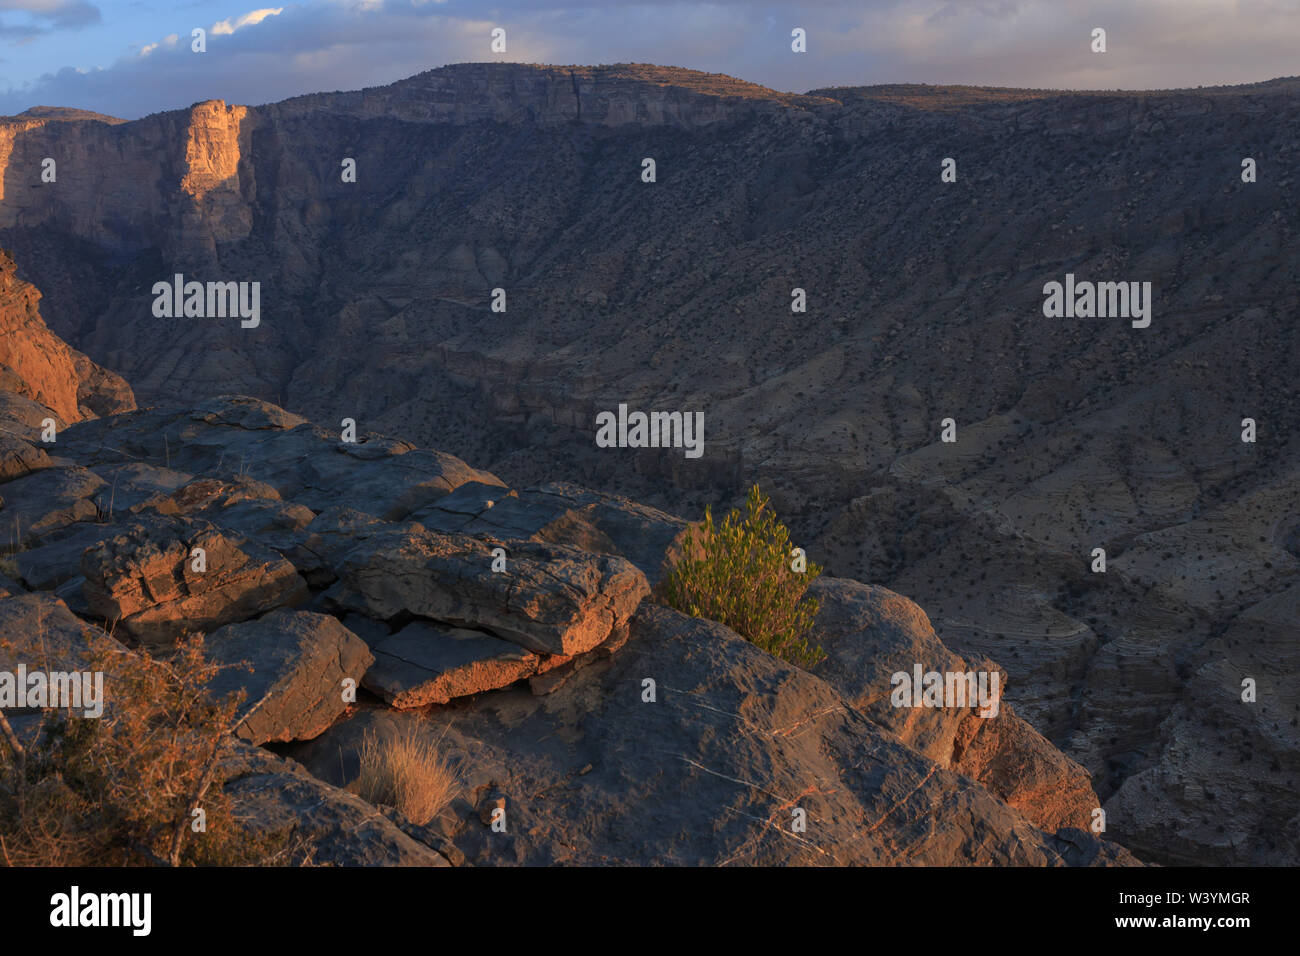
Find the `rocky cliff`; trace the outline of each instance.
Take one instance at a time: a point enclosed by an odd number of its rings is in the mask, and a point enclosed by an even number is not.
[[[5,414],[22,430],[39,429],[47,416],[52,417],[55,428],[103,415],[132,410],[135,406],[132,390],[121,377],[93,363],[87,356],[69,347],[49,330],[39,313],[40,290],[17,277],[14,261],[8,253],[0,250],[0,378],[4,385]]]

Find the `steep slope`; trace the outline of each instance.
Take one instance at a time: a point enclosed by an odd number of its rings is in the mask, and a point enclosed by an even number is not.
[[[0,249],[0,378],[4,383],[6,415],[22,426],[38,428],[48,413],[58,426],[134,409],[134,395],[124,379],[92,362],[87,356],[69,347],[48,329],[39,313],[40,290],[17,277],[15,264],[9,253]]]

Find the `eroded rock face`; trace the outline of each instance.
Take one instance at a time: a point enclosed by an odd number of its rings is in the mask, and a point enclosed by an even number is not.
[[[136,407],[130,387],[121,377],[95,364],[85,355],[71,348],[48,329],[39,312],[40,291],[33,285],[18,278],[14,261],[7,252],[0,251],[0,368],[5,370],[6,390],[36,402],[50,411],[60,427],[99,415],[128,411]]]
[[[911,679],[918,664],[922,673],[998,675],[999,694],[1007,689],[1007,672],[987,660],[965,660],[940,643],[924,611],[911,601],[888,590],[845,579],[818,578],[809,591],[822,602],[812,637],[829,656],[813,670],[870,718],[895,733],[904,742],[937,763],[976,780],[1043,829],[1055,832],[1060,827],[1088,828],[1102,800],[1094,793],[1087,771],[1062,753],[1014,713],[1012,706],[999,696],[996,711],[984,718],[979,707],[897,707],[892,703],[893,675],[901,672]]]
[[[274,608],[306,599],[307,586],[290,563],[274,552],[255,543],[228,536],[205,522],[159,516],[130,524],[126,530],[87,549],[81,560],[86,602],[92,614],[116,623],[132,636],[147,643],[165,643],[192,631],[201,631],[248,618]],[[195,549],[202,549],[205,570],[197,570]]]

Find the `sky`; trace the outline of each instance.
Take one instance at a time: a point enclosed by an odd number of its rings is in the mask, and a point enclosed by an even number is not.
[[[1300,74],[1300,0],[802,0],[798,3],[731,2],[685,3],[662,0],[313,0],[257,7],[268,0],[182,0],[173,4],[136,0],[0,0],[0,115],[11,115],[37,105],[76,107],[130,119],[212,98],[251,106],[305,93],[382,85],[440,65],[498,60],[560,64],[645,62],[725,73],[785,91],[802,92],[824,86],[906,82],[1072,89],[1160,89],[1244,83]],[[806,30],[806,53],[791,51],[791,30]],[[505,28],[506,52],[491,51],[492,29]],[[1092,52],[1094,27],[1106,30],[1106,53]],[[193,29],[206,31],[206,51],[192,51]]]

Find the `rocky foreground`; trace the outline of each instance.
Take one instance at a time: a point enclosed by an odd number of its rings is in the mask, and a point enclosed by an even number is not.
[[[971,711],[890,707],[889,675],[897,670],[996,670],[990,661],[964,661],[940,642],[921,608],[891,591],[839,578],[815,582],[822,604],[815,635],[829,656],[810,673],[772,658],[723,626],[674,612],[651,597],[687,526],[683,520],[624,499],[561,483],[516,489],[452,456],[373,434],[351,441],[262,400],[230,395],[181,406],[136,409],[128,386],[49,334],[36,311],[38,295],[4,264],[0,314],[0,539],[7,543],[0,584],[0,670],[32,659],[75,671],[93,634],[158,653],[186,633],[202,632],[211,658],[231,665],[212,684],[215,693],[248,692],[222,772],[237,818],[253,833],[291,837],[315,863],[404,865],[573,864],[928,864],[1104,865],[1137,863],[1129,852],[1088,832],[1097,797],[1086,774],[1004,705],[988,720]],[[410,732],[433,739],[456,771],[456,794],[440,815],[421,826],[352,792],[361,742]]]

